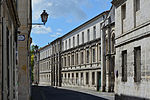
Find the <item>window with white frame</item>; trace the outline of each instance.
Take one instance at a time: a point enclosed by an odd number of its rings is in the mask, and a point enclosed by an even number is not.
[[[88,29],[87,32],[87,41],[90,41],[90,29]]]
[[[93,39],[96,39],[96,26],[94,26],[93,29]]]
[[[84,32],[82,32],[82,43],[84,43]]]

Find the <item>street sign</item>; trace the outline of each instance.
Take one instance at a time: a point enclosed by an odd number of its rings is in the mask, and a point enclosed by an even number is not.
[[[18,41],[24,41],[25,39],[25,35],[18,35]]]

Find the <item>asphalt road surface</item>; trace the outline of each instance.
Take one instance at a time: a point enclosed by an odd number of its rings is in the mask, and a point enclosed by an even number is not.
[[[31,100],[108,100],[101,97],[99,97],[92,95],[88,94],[75,91],[64,89],[50,87],[44,86],[32,86],[32,93]]]

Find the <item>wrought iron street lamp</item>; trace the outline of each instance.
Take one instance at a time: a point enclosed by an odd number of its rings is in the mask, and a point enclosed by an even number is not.
[[[44,23],[45,26],[45,22],[46,23],[48,18],[48,14],[47,14],[46,10],[43,10],[43,13],[41,15],[42,22]]]
[[[32,25],[45,25],[45,23],[46,23],[48,18],[48,14],[47,14],[46,10],[43,10],[43,13],[41,15],[41,19],[43,23],[32,23]]]

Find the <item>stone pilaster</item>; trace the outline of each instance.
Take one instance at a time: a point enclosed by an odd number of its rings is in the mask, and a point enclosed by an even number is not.
[[[106,68],[105,55],[105,34],[104,30],[101,30],[101,91],[105,92],[103,91],[105,91],[106,81]]]

